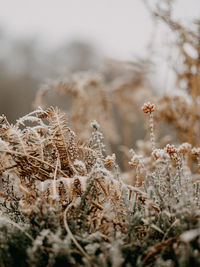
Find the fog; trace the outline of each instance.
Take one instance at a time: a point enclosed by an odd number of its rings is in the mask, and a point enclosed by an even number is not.
[[[166,59],[171,52],[167,44],[168,40],[168,32],[164,26],[154,20],[143,1],[137,0],[103,0],[99,1],[89,0],[61,0],[57,1],[53,0],[33,1],[22,0],[14,1],[13,0],[1,1],[0,17],[0,113],[5,113],[12,122],[20,116],[32,109],[32,102],[39,87],[48,79],[56,79],[62,77],[66,77],[69,72],[93,70],[97,71],[101,70],[106,61],[112,59],[133,61],[137,58],[145,58],[154,54],[155,64],[151,79],[157,91],[173,89],[173,74],[169,71]],[[174,17],[186,23],[200,15],[200,2],[196,0],[189,1],[185,0],[178,0],[173,6]],[[153,46],[154,50],[149,49]]]

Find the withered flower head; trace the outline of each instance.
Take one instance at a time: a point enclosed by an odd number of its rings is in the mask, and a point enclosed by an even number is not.
[[[170,155],[177,153],[177,150],[174,145],[171,145],[167,144],[165,148],[165,152],[169,154]]]
[[[105,164],[106,168],[109,168],[114,165],[116,158],[115,154],[112,154],[112,156],[108,155],[105,159]]]
[[[145,113],[152,113],[155,109],[155,105],[150,103],[149,101],[148,103],[144,103],[143,108],[142,106],[142,111]]]

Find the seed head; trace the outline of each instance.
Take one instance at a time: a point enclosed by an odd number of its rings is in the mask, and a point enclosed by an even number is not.
[[[114,165],[116,158],[115,154],[111,155],[113,156],[107,156],[105,160],[105,164],[106,168],[109,168]]]
[[[171,145],[167,144],[165,148],[165,152],[169,154],[170,155],[177,153],[177,150],[174,145]]]
[[[142,106],[142,111],[145,113],[152,113],[155,109],[155,105],[150,103],[149,101],[148,103],[144,103],[143,108]]]
[[[96,122],[98,121],[94,120],[91,122],[91,126],[94,130],[98,130],[100,127],[100,125]]]

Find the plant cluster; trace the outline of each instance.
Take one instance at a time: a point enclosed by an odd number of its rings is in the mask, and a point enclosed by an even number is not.
[[[91,138],[83,145],[76,135],[68,126],[64,114],[57,109],[50,108],[46,110],[39,109],[19,119],[15,125],[10,125],[5,116],[1,116],[1,142],[0,146],[1,158],[1,222],[0,249],[2,266],[60,266],[68,264],[72,266],[114,266],[145,265],[176,264],[186,266],[189,261],[199,265],[199,220],[200,190],[198,178],[194,178],[188,166],[188,157],[190,153],[199,158],[199,148],[192,148],[190,144],[184,143],[178,147],[168,144],[164,149],[156,149],[152,142],[152,154],[148,158],[131,151],[132,155],[129,164],[136,169],[136,181],[135,186],[125,184],[122,178],[114,155],[106,156],[102,134],[99,130],[99,124],[95,121],[91,122],[92,130]],[[149,103],[144,105],[143,111],[151,115],[154,111],[154,106]],[[186,251],[183,256],[182,250]]]
[[[200,177],[199,114],[199,55],[192,62],[183,48],[188,41],[199,54],[199,31],[188,31],[180,24],[173,21],[170,8],[164,10],[158,6],[158,10],[152,11],[154,15],[168,24],[178,35],[176,47],[181,53],[182,75],[177,70],[177,81],[185,85],[184,95],[168,95],[155,98],[155,104],[148,102],[143,105],[142,110],[147,121],[148,134],[144,140],[139,140],[134,148],[129,151],[132,122],[134,117],[134,109],[142,100],[141,94],[148,92],[148,71],[143,70],[144,62],[122,64],[131,67],[132,75],[123,74],[118,78],[115,72],[103,72],[99,75],[88,73],[73,74],[64,81],[51,82],[40,89],[36,98],[37,109],[18,119],[14,125],[9,123],[5,115],[0,116],[0,266],[95,266],[112,266],[116,267],[127,266],[179,266],[183,267],[200,265]],[[72,106],[68,116],[58,108],[44,108],[45,96],[50,91],[65,94],[73,100]],[[158,136],[159,120],[170,122],[178,136],[173,143],[171,136]],[[121,137],[124,143],[121,148],[125,155],[124,160],[127,164],[126,171],[118,163],[118,154],[112,153],[112,145]],[[170,1],[164,1],[168,8]]]

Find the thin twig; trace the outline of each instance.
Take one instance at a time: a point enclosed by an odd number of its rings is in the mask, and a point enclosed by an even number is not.
[[[88,255],[81,246],[75,238],[70,229],[67,222],[67,214],[70,208],[73,206],[74,202],[74,200],[71,204],[70,203],[66,209],[65,208],[64,215],[64,225],[67,232],[74,243],[78,249],[79,249],[83,256],[85,256],[88,261],[90,267],[91,266],[92,266],[90,259],[90,257]]]

